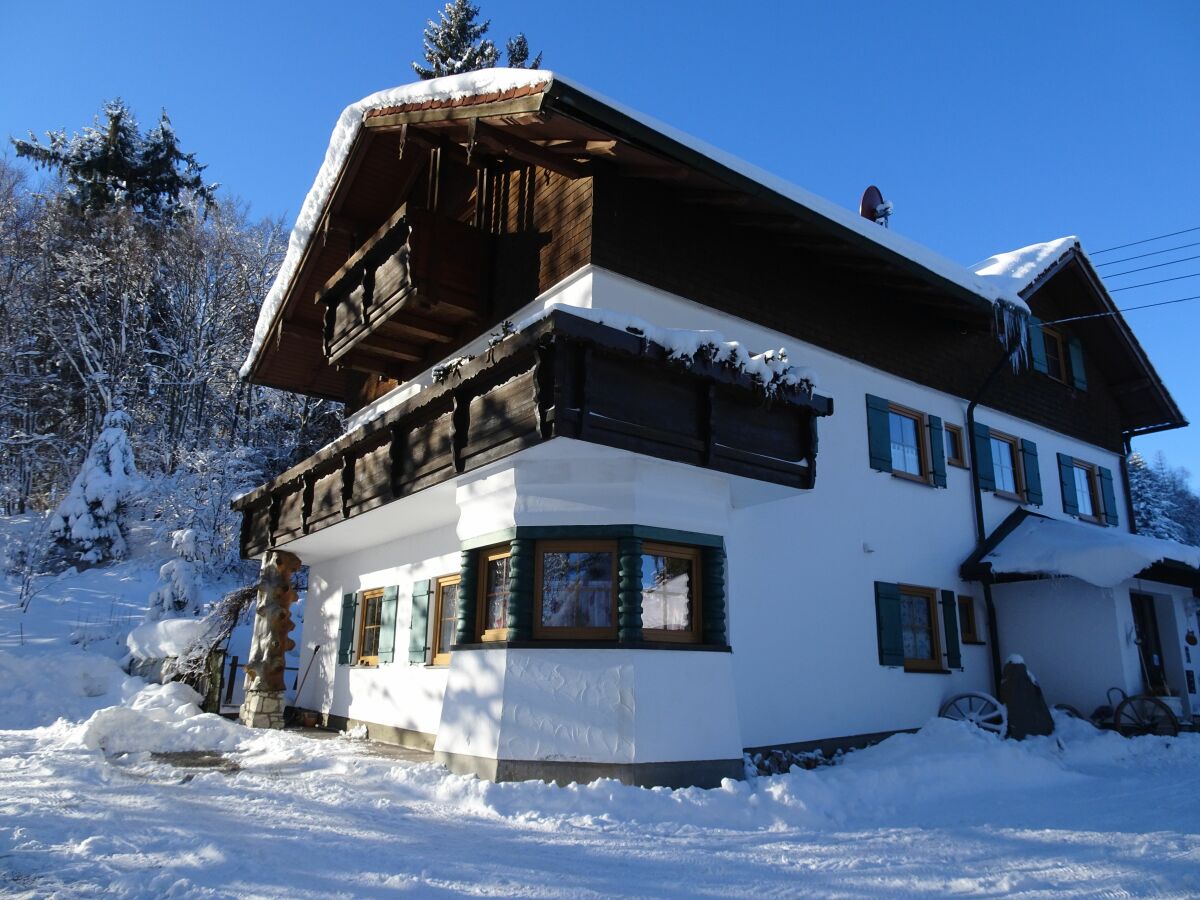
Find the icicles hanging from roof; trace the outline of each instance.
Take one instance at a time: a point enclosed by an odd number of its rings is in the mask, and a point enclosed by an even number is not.
[[[998,341],[1009,354],[1010,363],[1014,372],[1018,372],[1029,364],[1030,355],[1029,348],[1029,309],[1023,305],[1019,307],[1001,300],[994,303],[993,329]]]

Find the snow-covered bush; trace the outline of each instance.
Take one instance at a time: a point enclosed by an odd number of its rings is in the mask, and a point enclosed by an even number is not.
[[[197,537],[193,529],[183,529],[172,533],[171,548],[179,557],[163,564],[159,571],[159,586],[151,593],[146,618],[148,622],[185,616],[199,615],[200,590],[195,563],[198,554]]]
[[[133,423],[128,414],[119,410],[108,413],[104,418],[102,430],[93,443],[67,495],[53,516],[50,525],[51,534],[62,544],[77,553],[79,562],[94,564],[109,559],[123,559],[127,550],[122,521],[130,503],[145,486],[138,472],[128,431]]]

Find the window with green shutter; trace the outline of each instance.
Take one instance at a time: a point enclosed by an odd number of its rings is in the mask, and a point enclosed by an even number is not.
[[[876,471],[887,472],[897,477],[945,488],[946,484],[946,439],[943,423],[940,417],[929,415],[874,395],[867,395],[866,400],[870,467]]]
[[[338,650],[338,665],[351,665],[352,659],[357,613],[358,594],[354,593],[343,594],[339,627]]]
[[[1058,454],[1058,461],[1063,504],[1063,511],[1082,520],[1113,526],[1119,523],[1112,472],[1108,469],[1064,454]]]
[[[961,669],[962,665],[959,641],[959,629],[957,611],[957,599],[954,591],[944,590],[941,593],[941,601],[943,624],[943,634],[945,645],[945,656],[947,668],[954,669]]]
[[[432,592],[432,583],[428,579],[414,582],[412,589],[409,637],[409,662],[419,664],[427,662],[427,655],[430,647],[428,629],[430,600]]]
[[[378,660],[380,664],[394,662],[395,637],[399,587],[395,586],[389,586],[384,589],[381,602],[378,653]]]
[[[1022,438],[1020,442],[1021,464],[1024,484],[1025,502],[1032,505],[1041,506],[1044,501],[1036,443]]]
[[[953,591],[939,591],[933,588],[875,581],[878,650],[880,666],[901,667],[908,671],[945,673],[948,668],[962,668],[959,634],[957,599]]]

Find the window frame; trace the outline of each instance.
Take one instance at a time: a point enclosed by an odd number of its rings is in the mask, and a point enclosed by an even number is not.
[[[932,659],[923,659],[905,657],[903,667],[905,672],[934,672],[941,673],[946,671],[943,661],[943,652],[939,610],[938,589],[907,584],[898,584],[902,602],[901,611],[901,619],[903,623],[903,599],[905,595],[922,597],[927,600],[930,616],[930,630]]]
[[[1063,384],[1071,385],[1068,359],[1067,358],[1068,349],[1066,336],[1060,331],[1043,325],[1041,329],[1045,356],[1047,365],[1047,376]],[[1048,351],[1049,341],[1053,341],[1057,349],[1058,373],[1052,371],[1050,363],[1051,357]]]
[[[1005,443],[1010,447],[1016,492],[1014,493],[1000,489],[995,472],[995,466],[993,458],[993,479],[997,484],[993,491],[994,495],[1022,503],[1026,503],[1026,488],[1023,463],[1021,452],[1020,440],[1015,436],[989,428],[989,454],[992,447],[992,441],[999,441]]]
[[[449,585],[459,585],[461,581],[461,573],[454,573],[436,578],[434,582],[434,615],[433,635],[431,643],[431,666],[444,666],[449,664],[451,653],[450,647],[441,647],[441,627],[443,619],[443,612],[444,590]]]
[[[979,637],[978,624],[976,613],[975,599],[972,595],[960,595],[956,598],[961,644],[980,645],[986,643]]]
[[[537,540],[534,544],[534,578],[532,635],[535,640],[588,640],[615,641],[618,635],[619,619],[619,567],[618,544],[617,540],[580,538],[576,539],[557,539]],[[584,553],[609,552],[611,561],[611,626],[597,627],[569,627],[547,626],[542,623],[544,584],[544,556],[546,552]]]
[[[890,430],[890,416],[894,414],[914,421],[916,425],[917,452],[920,475],[898,469],[892,464],[891,474],[899,478],[924,484],[932,484],[932,466],[930,461],[928,444],[926,436],[928,429],[928,418],[926,414],[914,409],[889,401],[888,405],[889,423]],[[889,450],[890,448],[890,433],[889,435]]]
[[[945,447],[945,433],[955,434],[958,445],[958,456],[952,456],[947,446],[945,450],[945,457],[947,465],[952,465],[962,468],[967,469],[965,432],[963,427],[953,423],[943,422],[943,439]]]
[[[700,548],[655,542],[643,542],[640,556],[655,555],[688,559],[692,565],[690,602],[691,606],[691,627],[687,631],[647,628],[643,620],[643,640],[680,643],[701,643],[703,639],[703,629],[702,612],[703,605],[702,594],[703,589],[701,572],[702,556]]]
[[[479,550],[479,573],[477,591],[477,605],[476,630],[480,642],[506,641],[508,637],[508,625],[493,629],[486,629],[487,618],[488,576],[490,565],[493,561],[506,558],[510,560],[509,580],[511,585],[511,545],[505,544]],[[506,600],[506,610],[511,598],[511,587],[510,598]]]
[[[379,643],[382,632],[382,619],[384,588],[368,589],[361,592],[358,605],[359,609],[355,629],[355,644],[353,656],[353,666],[374,668],[379,666]],[[375,652],[373,656],[363,656],[366,634],[368,628],[372,628],[376,631]],[[375,603],[378,610],[378,619],[374,625],[367,626],[367,615],[368,605],[371,601]]]
[[[1072,457],[1072,477],[1077,469],[1086,472],[1088,484],[1088,495],[1092,510],[1092,515],[1086,515],[1080,512],[1076,516],[1079,520],[1099,524],[1106,524],[1104,516],[1105,511],[1099,483],[1100,482],[1099,465]],[[1074,485],[1076,496],[1076,505],[1079,509],[1079,487],[1077,481]]]

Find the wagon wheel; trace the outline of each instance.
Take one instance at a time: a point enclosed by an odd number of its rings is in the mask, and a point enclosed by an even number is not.
[[[1007,711],[1005,706],[988,694],[980,692],[970,692],[952,696],[942,706],[939,713],[941,717],[969,722],[975,726],[1003,737],[1007,735]]]
[[[1124,736],[1150,735],[1177,736],[1179,731],[1178,721],[1169,707],[1157,698],[1147,695],[1137,695],[1123,700],[1116,708],[1113,719],[1114,728]]]

